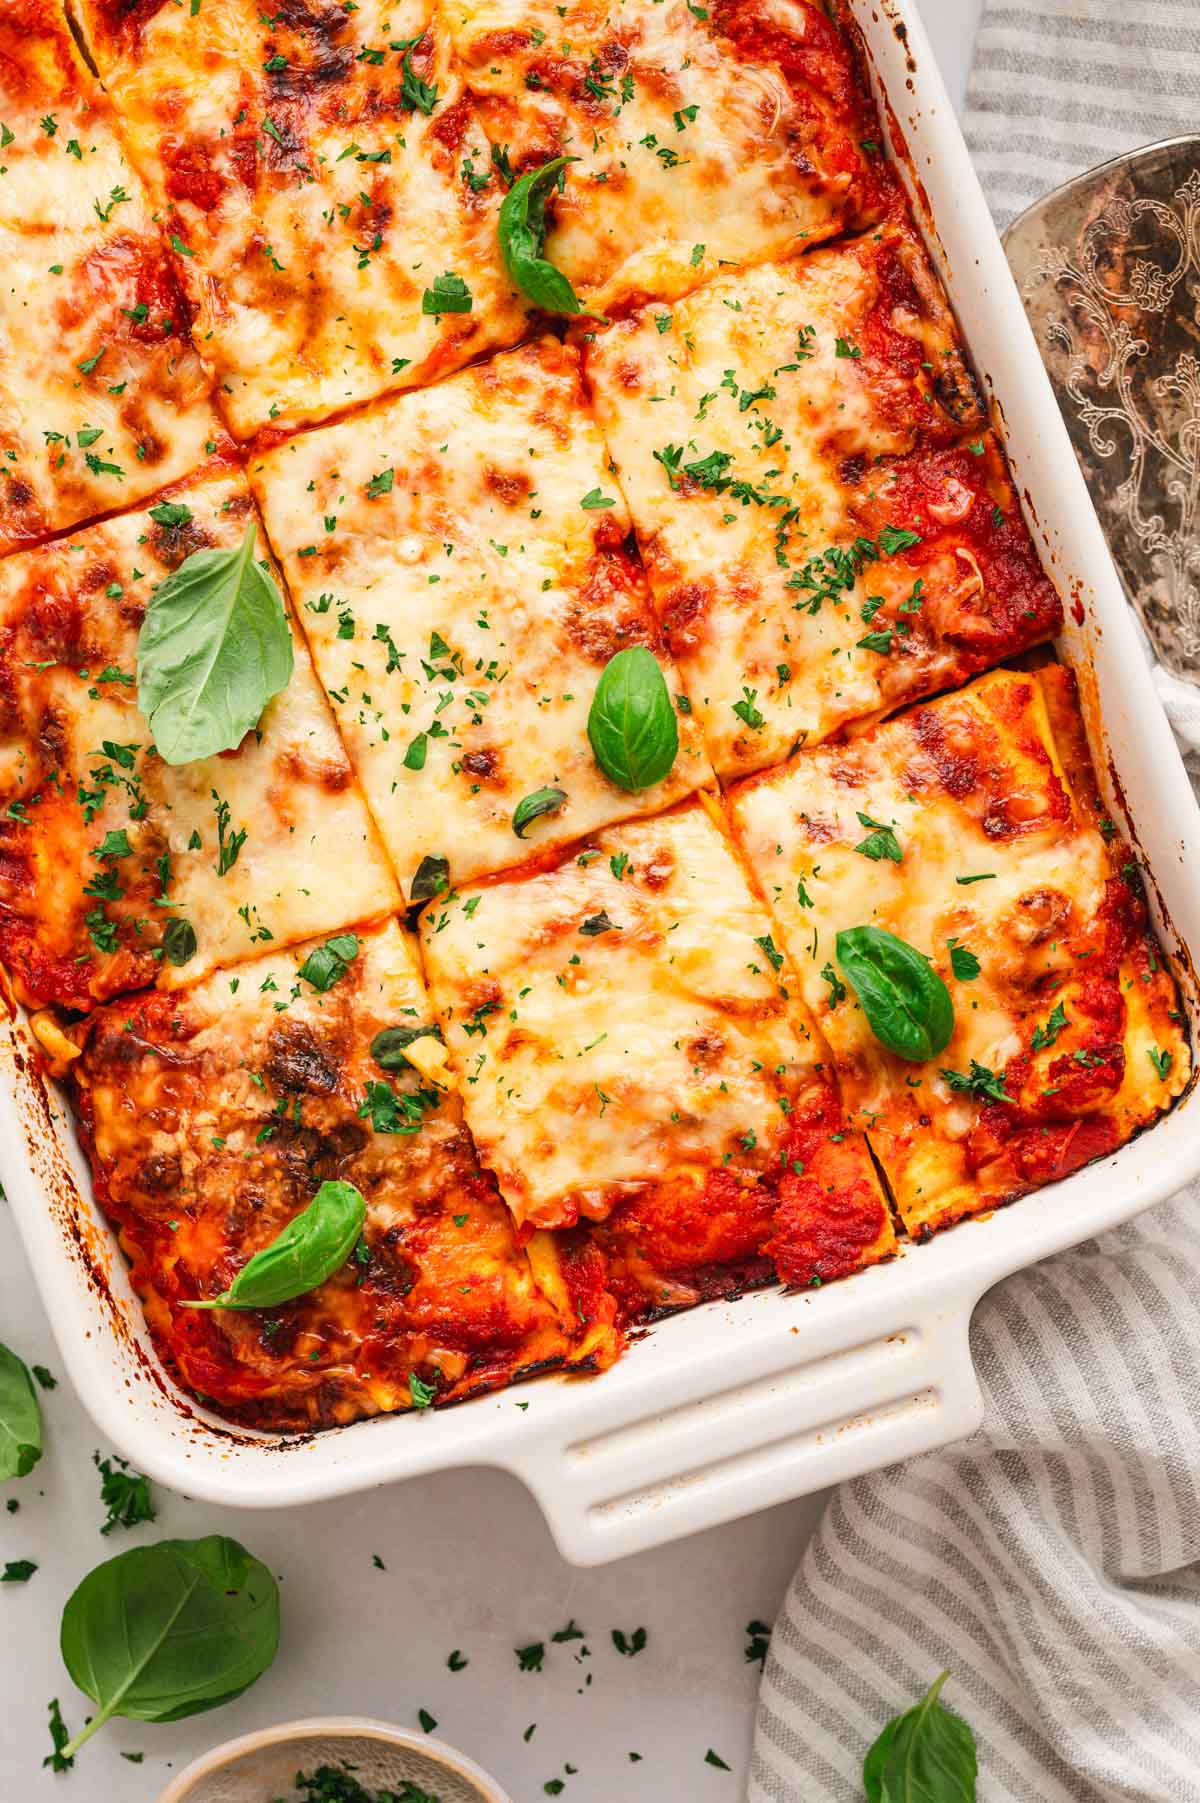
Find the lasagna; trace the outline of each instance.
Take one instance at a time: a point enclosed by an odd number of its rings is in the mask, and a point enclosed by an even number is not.
[[[487,136],[501,151],[491,181],[560,156],[571,158],[548,235],[548,253],[594,310],[685,293],[723,270],[785,255],[879,217],[892,190],[854,47],[813,0],[773,9],[757,0],[722,0],[708,8],[678,0],[579,0],[565,7],[542,0],[451,0],[444,10],[446,27]]]
[[[802,1295],[913,1252],[913,1243],[1105,1157],[1171,1106],[1192,1077],[1179,993],[1148,924],[1140,873],[1101,805],[1072,674],[1053,660],[1062,603],[1039,562],[947,301],[888,161],[855,30],[838,0],[445,0],[73,0],[10,0],[0,27],[0,973],[67,1096],[165,1366],[203,1403],[250,1427],[297,1432],[450,1403],[544,1372],[600,1372],[663,1313],[774,1283]]]
[[[194,339],[218,385],[218,397],[234,434],[245,438],[270,422],[316,419],[392,388],[422,383],[522,334],[526,309],[506,279],[496,245],[497,185],[473,185],[464,168],[491,168],[491,148],[447,53],[446,30],[428,0],[364,0],[351,7],[298,0],[269,14],[253,0],[221,0],[195,7],[154,0],[128,7],[111,0],[81,0],[82,17],[102,79],[117,103],[128,153],[149,186],[176,274],[194,311]]]
[[[0,13],[0,552],[37,540],[96,514],[130,505],[194,469],[222,436],[174,270],[142,185],[126,158],[111,102],[86,68],[55,0],[8,0]]]
[[[372,1051],[387,1030],[428,1024],[428,1004],[410,943],[394,922],[352,936],[340,949],[338,979],[324,989],[317,942],[216,971],[181,996],[148,991],[95,1012],[72,1076],[99,1196],[116,1222],[156,1340],[190,1386],[233,1416],[262,1427],[313,1428],[399,1408],[451,1400],[554,1366],[607,1363],[616,1351],[615,1304],[589,1271],[588,1247],[567,1240],[523,1246],[492,1178],[481,1169],[454,1097],[412,1066],[400,1075],[380,1065]],[[221,1294],[246,1260],[285,1227],[322,1181],[353,1182],[367,1202],[363,1233],[343,1270],[303,1300],[276,1310],[193,1310],[183,1304]]]
[[[752,893],[725,834],[699,801],[682,809],[600,832],[556,862],[459,892],[423,914],[422,933],[431,990],[474,1140],[518,1220],[548,1229],[604,1222],[600,1239],[655,1302],[676,1298],[708,1280],[710,1266],[730,1273],[771,1260],[787,1282],[804,1283],[844,1274],[895,1249],[890,1219],[861,1138],[846,1132],[830,1083],[828,1055],[799,998],[763,905]]]
[[[998,672],[876,727],[848,744],[822,747],[734,789],[730,807],[744,849],[800,975],[804,996],[830,1046],[850,1119],[867,1132],[909,1233],[917,1235],[995,1206],[1114,1150],[1186,1088],[1191,1059],[1175,986],[1148,929],[1139,873],[1099,801],[1070,672],[1049,664],[1035,672]],[[953,1002],[953,1034],[936,1058],[910,1063],[880,1044],[838,956],[838,935],[862,926],[881,928],[923,953],[946,983]]]
[[[219,472],[144,512],[129,513],[65,539],[0,560],[0,953],[22,1000],[82,1010],[117,992],[151,983],[170,989],[193,983],[217,965],[390,911],[399,899],[393,879],[301,641],[295,639],[293,678],[235,752],[172,767],[158,755],[138,699],[135,669],[138,634],[152,591],[191,554],[237,543],[255,517],[253,502],[239,474]]]
[[[587,376],[636,528],[662,626],[702,722],[712,762],[723,777],[741,775],[958,681],[1055,633],[1061,606],[1032,549],[997,445],[988,430],[941,286],[908,222],[895,218],[875,232],[714,282],[671,308],[648,303],[596,336],[587,353]]]
[[[662,650],[627,512],[584,404],[575,351],[546,337],[418,393],[406,394],[353,421],[290,440],[251,465],[253,480],[341,729],[407,897],[419,872],[444,864],[449,881],[466,881],[630,814],[656,811],[712,777],[691,717],[681,716],[681,751],[666,781],[632,794],[606,779],[590,751],[586,723],[598,679],[611,657],[634,644]],[[555,806],[525,826],[517,812],[524,798],[553,791]],[[664,656],[670,689],[682,687]]]

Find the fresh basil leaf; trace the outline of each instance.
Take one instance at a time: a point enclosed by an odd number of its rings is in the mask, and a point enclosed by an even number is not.
[[[256,726],[268,701],[289,683],[293,668],[293,646],[283,601],[272,576],[254,560],[255,526],[250,523],[238,548],[195,551],[154,590],[137,641],[137,701],[149,721],[158,753],[171,765],[180,765],[236,748],[249,730]]]
[[[298,970],[298,976],[320,992],[327,992],[343,977],[360,952],[360,941],[355,933],[347,933],[334,936],[308,954]]]
[[[40,1410],[29,1372],[22,1360],[6,1346],[0,1344],[0,1482],[27,1475],[42,1455],[42,1426]]]
[[[189,921],[181,917],[172,917],[166,924],[163,935],[163,949],[166,957],[173,966],[180,967],[187,963],[196,953],[198,941],[195,929]]]
[[[449,862],[445,857],[425,856],[421,861],[412,879],[410,887],[410,900],[414,903],[429,900],[449,887]]]
[[[94,1716],[61,1751],[69,1759],[112,1715],[150,1722],[169,1722],[219,1706],[241,1694],[263,1674],[276,1654],[279,1632],[279,1592],[270,1571],[234,1539],[215,1535],[196,1540],[169,1540],[130,1549],[93,1569],[70,1596],[63,1612],[60,1641],[63,1659],[74,1683],[98,1705]]]
[[[249,1260],[226,1291],[216,1298],[184,1302],[182,1306],[199,1309],[271,1309],[312,1291],[338,1271],[348,1260],[362,1231],[366,1213],[365,1199],[354,1185],[343,1181],[324,1181],[311,1201],[272,1242]]]
[[[943,1670],[919,1703],[887,1724],[864,1758],[863,1783],[868,1803],[976,1803],[977,1763],[974,1735],[968,1724],[941,1704],[938,1696],[949,1674]]]
[[[645,646],[631,646],[616,653],[606,665],[595,690],[588,717],[588,736],[596,762],[609,780],[631,793],[660,784],[671,771],[678,753],[679,739],[676,716],[660,665]]]
[[[835,948],[838,962],[859,999],[874,1036],[889,1050],[909,1062],[922,1062],[940,1053],[948,1043],[954,1030],[954,1008],[948,989],[927,958],[901,938],[874,926],[862,926],[838,932]]]
[[[512,817],[512,830],[519,839],[524,839],[528,825],[543,815],[558,812],[567,800],[567,791],[557,787],[544,787],[524,797],[518,805]]]
[[[512,186],[501,205],[498,222],[499,243],[505,270],[516,288],[543,311],[573,316],[587,313],[567,276],[543,256],[546,234],[545,203],[569,163],[579,159],[562,155],[521,176]]]
[[[398,1026],[383,1029],[375,1035],[370,1044],[370,1055],[381,1068],[392,1072],[408,1068],[407,1048],[418,1039],[428,1036],[442,1040],[441,1028],[435,1024],[416,1026]]]

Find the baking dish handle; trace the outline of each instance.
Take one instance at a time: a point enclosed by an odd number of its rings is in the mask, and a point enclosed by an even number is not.
[[[634,1347],[589,1398],[587,1432],[572,1433],[570,1403],[542,1425],[531,1408],[508,1466],[533,1490],[564,1558],[576,1565],[594,1565],[631,1554],[949,1443],[974,1431],[982,1417],[982,1400],[969,1349],[969,1322],[975,1299],[958,1294],[944,1305],[871,1321],[878,1331],[863,1339],[861,1309],[844,1330],[810,1335],[808,1323],[780,1333],[777,1314],[767,1336],[751,1332],[734,1350],[699,1347],[670,1385],[664,1385],[658,1368],[638,1358],[651,1347]],[[704,1312],[659,1326],[654,1334],[697,1327]]]

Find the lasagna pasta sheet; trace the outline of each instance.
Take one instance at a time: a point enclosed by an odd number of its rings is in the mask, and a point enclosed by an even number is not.
[[[910,1232],[919,1235],[1005,1201],[1111,1151],[1163,1110],[1187,1085],[1191,1060],[1175,987],[1149,931],[1136,866],[1108,849],[1113,829],[1100,810],[1070,672],[1050,665],[1035,673],[998,672],[875,728],[847,746],[824,746],[734,790],[731,815],[800,975],[804,994],[830,1045],[850,1119],[866,1130]],[[945,1051],[927,1064],[909,1064],[881,1046],[837,963],[837,933],[861,926],[880,927],[929,957],[953,995],[956,1029]],[[891,835],[891,851],[879,849],[880,831]]]
[[[598,678],[614,653],[646,644],[662,658],[671,690],[682,687],[665,656],[626,511],[582,395],[576,352],[547,337],[416,394],[405,395],[343,425],[295,438],[251,465],[252,477],[340,727],[406,892],[425,858],[445,857],[453,882],[523,861],[530,851],[570,841],[605,823],[665,806],[713,776],[691,717],[680,718],[681,751],[667,780],[634,794],[609,782],[593,757],[586,726]],[[513,818],[522,799],[551,787],[562,800],[516,835]]]
[[[987,431],[950,311],[923,249],[907,223],[894,218],[879,230],[793,260],[718,279],[674,307],[644,306],[596,337],[587,354],[587,377],[633,518],[669,647],[680,666],[718,773],[730,777],[776,763],[795,750],[956,682],[1054,633],[1062,620],[1058,597],[1038,564],[995,441]]]
[[[208,380],[191,340],[187,307],[141,181],[127,160],[112,104],[84,64],[55,0],[5,0],[0,22],[0,553],[109,510],[127,506],[193,470],[223,435],[208,400]]]
[[[238,474],[219,473],[174,493],[175,525],[138,511],[0,562],[0,950],[20,995],[34,1007],[51,1001],[78,1011],[107,996],[152,982],[173,989],[196,981],[217,965],[388,911],[397,901],[396,888],[299,635],[292,678],[235,752],[172,767],[155,752],[148,723],[137,705],[136,641],[152,588],[197,550],[234,547],[257,520],[251,496]],[[182,964],[163,956],[164,934],[170,919],[186,920],[195,933],[195,952]]]
[[[773,1258],[789,1281],[810,1283],[891,1253],[891,1224],[862,1140],[845,1134],[823,1047],[775,943],[766,911],[749,889],[732,848],[703,805],[694,803],[657,819],[615,827],[585,842],[560,862],[458,894],[425,912],[421,927],[427,969],[472,1134],[517,1218],[545,1228],[604,1221],[603,1241],[656,1300],[674,1299],[711,1266],[753,1266]]]
[[[454,1098],[410,1069],[400,1076],[379,1066],[370,1049],[378,1032],[428,1021],[427,1003],[410,942],[393,922],[363,934],[346,976],[324,993],[307,980],[305,963],[320,941],[217,972],[180,997],[149,992],[98,1013],[73,1077],[101,1198],[117,1222],[153,1327],[188,1383],[240,1418],[259,1426],[312,1427],[409,1406],[414,1393],[452,1400],[555,1364],[610,1360],[618,1345],[611,1299],[596,1290],[586,1245],[536,1248],[544,1290],[492,1181],[481,1171]],[[368,1202],[363,1237],[345,1268],[316,1291],[275,1311],[194,1311],[184,1301],[221,1293],[252,1253],[270,1242],[327,1179],[353,1182]]]

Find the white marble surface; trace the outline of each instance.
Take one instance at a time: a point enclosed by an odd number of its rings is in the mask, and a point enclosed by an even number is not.
[[[27,1803],[153,1803],[171,1772],[223,1738],[281,1720],[319,1712],[371,1714],[415,1727],[421,1707],[438,1718],[439,1732],[494,1772],[519,1803],[535,1803],[548,1779],[565,1776],[564,1803],[725,1803],[742,1795],[758,1669],[743,1658],[744,1626],[753,1617],[770,1620],[820,1506],[820,1498],[779,1508],[603,1570],[580,1572],[563,1565],[529,1496],[512,1480],[487,1470],[452,1473],[336,1503],[281,1513],[222,1511],[159,1493],[156,1524],[101,1539],[96,1433],[65,1383],[43,1400],[48,1450],[33,1475],[2,1492],[21,1501],[18,1514],[0,1514],[0,1560],[30,1558],[40,1567],[28,1584],[0,1588],[4,1706],[0,1714],[0,1798]],[[233,1706],[169,1726],[110,1723],[63,1777],[42,1770],[49,1699],[57,1695],[73,1728],[86,1711],[60,1665],[56,1634],[62,1603],[86,1569],[137,1540],[216,1531],[240,1537],[280,1575],[285,1631],[280,1656],[265,1678]],[[57,1369],[57,1353],[8,1214],[0,1205],[0,1337],[27,1359]],[[979,0],[922,0],[923,12],[956,103],[961,103]],[[520,1673],[513,1649],[540,1638],[548,1643],[543,1673]],[[632,1660],[616,1653],[611,1630],[647,1627],[646,1649]],[[587,1630],[588,1659],[577,1659],[578,1643],[554,1647],[548,1637],[573,1617]],[[457,1675],[445,1663],[455,1647],[470,1661]],[[728,1773],[704,1762],[710,1747],[730,1766]],[[122,1760],[121,1751],[143,1752],[141,1765]]]

